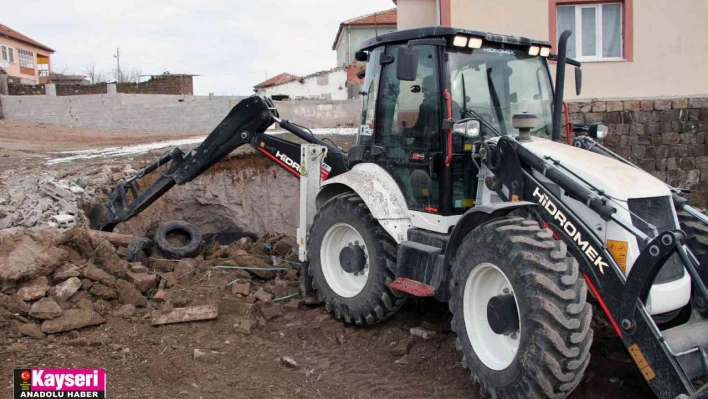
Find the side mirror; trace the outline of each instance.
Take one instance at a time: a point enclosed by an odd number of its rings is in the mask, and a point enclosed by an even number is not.
[[[575,83],[576,95],[580,95],[581,94],[582,84],[582,70],[581,68],[576,66],[575,69]]]
[[[369,54],[363,51],[356,51],[355,54],[355,60],[361,62],[367,62],[369,58]]]
[[[590,125],[588,131],[588,135],[593,138],[602,140],[603,139],[608,135],[609,130],[607,125],[600,123],[595,123]]]
[[[481,125],[480,121],[476,119],[463,119],[457,122],[453,126],[453,133],[461,135],[468,138],[476,138],[480,136],[481,129]]]
[[[397,56],[397,65],[396,75],[399,81],[415,81],[417,77],[418,61],[418,50],[413,47],[403,46],[398,49]]]

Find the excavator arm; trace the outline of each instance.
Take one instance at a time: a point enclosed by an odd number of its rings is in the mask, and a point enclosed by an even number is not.
[[[128,220],[140,213],[175,185],[182,185],[196,178],[220,160],[242,145],[247,144],[274,160],[279,165],[295,175],[300,177],[300,145],[296,143],[264,133],[275,121],[282,127],[307,142],[320,144],[329,148],[324,162],[331,168],[330,177],[346,171],[345,156],[341,150],[314,137],[311,133],[287,120],[281,120],[275,107],[270,99],[255,95],[239,102],[222,121],[198,147],[187,151],[178,147],[163,155],[156,161],[140,170],[133,176],[123,181],[119,182],[106,203],[93,205],[88,214],[92,230],[112,231],[117,224]],[[150,175],[156,171],[161,174],[149,186],[143,189],[146,176]]]

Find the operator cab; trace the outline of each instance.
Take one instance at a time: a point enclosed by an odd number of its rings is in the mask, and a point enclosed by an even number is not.
[[[349,166],[363,162],[375,163],[387,170],[401,188],[410,210],[440,216],[459,216],[479,202],[478,187],[484,183],[478,181],[479,161],[472,158],[472,152],[483,136],[516,135],[513,123],[514,115],[535,115],[530,133],[535,136],[551,139],[553,93],[547,61],[551,46],[549,42],[450,28],[435,27],[394,32],[374,38],[362,44],[356,60],[367,61],[363,91],[363,105],[356,146],[349,151]]]

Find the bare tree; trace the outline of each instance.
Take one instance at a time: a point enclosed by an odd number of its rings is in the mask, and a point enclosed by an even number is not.
[[[91,84],[103,83],[108,80],[108,75],[103,71],[99,70],[96,66],[96,61],[86,64],[82,66],[81,72],[90,80]]]
[[[141,68],[133,68],[128,70],[124,69],[120,69],[122,70],[115,69],[112,74],[115,81],[119,83],[138,83],[140,79],[142,72]]]

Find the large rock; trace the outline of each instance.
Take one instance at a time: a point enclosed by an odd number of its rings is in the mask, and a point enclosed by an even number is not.
[[[137,289],[141,292],[146,292],[155,286],[157,280],[157,276],[152,274],[142,273],[126,272],[126,279],[134,284]]]
[[[76,277],[72,277],[53,287],[49,291],[49,295],[62,301],[65,301],[75,293],[81,288],[82,284],[81,280]]]
[[[51,320],[44,321],[41,327],[42,332],[48,334],[52,334],[81,328],[96,325],[103,324],[106,320],[94,311],[85,309],[68,309],[61,317]]]
[[[53,299],[44,298],[36,302],[32,305],[29,311],[29,316],[39,319],[43,320],[52,319],[56,318],[62,315],[63,311],[60,305],[55,302]]]
[[[120,302],[124,304],[130,304],[143,307],[147,306],[147,300],[135,286],[127,281],[122,279],[118,279],[115,284],[116,291],[117,291]]]
[[[4,294],[0,294],[0,308],[4,308],[13,313],[22,315],[26,315],[30,310],[30,306],[26,302],[22,301],[19,297],[13,296],[9,296]]]
[[[99,282],[107,286],[111,287],[115,284],[116,278],[110,274],[105,271],[98,268],[92,265],[88,265],[82,269],[82,275],[90,280]]]
[[[41,275],[49,275],[55,270],[65,261],[68,256],[67,251],[51,246],[44,246],[37,242],[27,235],[17,235],[6,237],[0,243],[0,280],[10,280],[31,279]]]
[[[29,285],[31,286],[26,286],[19,289],[16,295],[17,297],[26,302],[34,301],[45,296],[50,287],[47,285]]]
[[[29,323],[22,325],[19,329],[20,334],[34,338],[41,339],[45,337],[41,330],[39,326],[33,323]]]
[[[109,300],[118,298],[116,290],[100,283],[94,283],[91,288],[89,292],[94,295],[103,299]]]
[[[79,277],[81,274],[81,269],[77,266],[72,264],[65,267],[60,268],[57,272],[52,279],[53,283],[57,283],[65,280],[72,277]]]

